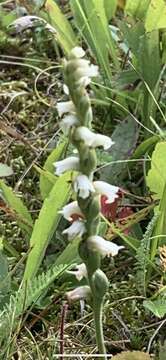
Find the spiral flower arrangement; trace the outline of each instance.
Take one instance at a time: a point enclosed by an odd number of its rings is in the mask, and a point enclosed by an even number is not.
[[[73,201],[67,205],[60,211],[64,218],[70,222],[70,226],[62,232],[67,235],[69,241],[72,241],[75,237],[80,237],[79,250],[79,254],[82,260],[82,264],[78,265],[76,271],[73,272],[79,281],[85,276],[87,280],[87,285],[78,287],[67,293],[68,300],[73,301],[87,298],[91,298],[95,325],[97,346],[102,359],[107,359],[104,343],[102,321],[102,316],[103,300],[108,288],[108,280],[106,276],[100,268],[101,258],[107,256],[113,256],[117,255],[119,250],[124,247],[108,241],[98,235],[100,219],[100,199],[103,194],[106,198],[106,203],[111,204],[118,196],[119,188],[102,181],[94,181],[93,175],[97,165],[97,160],[95,148],[101,146],[105,150],[109,149],[113,143],[110,137],[103,135],[94,133],[91,128],[93,116],[89,95],[86,89],[90,82],[92,77],[98,76],[98,67],[92,64],[87,60],[82,58],[86,55],[84,51],[81,47],[76,47],[71,52],[67,60],[65,58],[63,67],[65,84],[64,89],[70,100],[66,102],[59,102],[56,107],[61,118],[60,125],[66,136],[68,136],[70,141],[77,150],[77,156],[71,156],[55,163],[55,173],[59,176],[66,171],[71,170],[77,171],[77,175],[73,182],[73,189],[76,195],[76,201]]]

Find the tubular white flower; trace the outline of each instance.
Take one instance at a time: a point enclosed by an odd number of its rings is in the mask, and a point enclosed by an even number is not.
[[[104,202],[107,204],[114,202],[114,201],[118,196],[119,187],[114,186],[107,183],[103,181],[94,181],[93,184],[94,187],[96,192],[101,195],[105,195],[107,198],[108,199]]]
[[[81,237],[86,231],[86,228],[83,221],[79,220],[77,220],[73,222],[71,226],[70,226],[62,232],[64,233],[62,234],[67,234],[68,238],[69,242],[70,241],[77,237]]]
[[[78,120],[76,116],[71,114],[72,115],[66,115],[62,120],[60,123],[60,126],[65,135],[68,135],[70,131],[70,129],[74,126],[78,124]]]
[[[85,299],[90,296],[91,292],[90,287],[88,286],[81,286],[71,291],[68,291],[66,294],[67,298],[69,302],[74,301],[81,300]]]
[[[69,157],[63,160],[59,161],[58,161],[52,164],[54,165],[56,169],[55,174],[58,176],[65,172],[69,170],[79,170],[79,158],[75,157],[71,157],[73,156]]]
[[[82,140],[88,146],[93,148],[101,146],[105,149],[103,150],[105,150],[111,147],[114,143],[111,139],[111,138],[104,135],[94,133],[86,127],[82,126],[81,126],[77,128],[75,132],[75,136],[76,140]]]
[[[74,105],[72,101],[68,101],[64,102],[58,102],[56,106],[57,108],[58,113],[60,117],[64,115],[63,114],[70,112],[74,112],[75,110],[75,109]]]
[[[71,50],[71,55],[75,56],[77,58],[81,58],[85,56],[85,51],[80,47],[77,46],[75,47]]]
[[[80,281],[81,281],[83,277],[87,277],[87,272],[86,265],[84,263],[80,263],[82,264],[76,266],[76,270],[69,270],[68,273],[74,275],[75,275],[75,276],[79,282]]]
[[[93,236],[90,236],[87,240],[89,249],[99,252],[103,257],[108,256],[115,256],[118,254],[119,250],[124,248],[124,246],[119,246],[112,242],[108,241],[97,235]]]
[[[82,175],[82,174],[77,176],[74,182],[74,190],[78,195],[80,197],[84,199],[88,198],[91,192],[95,192],[95,190],[92,183],[86,175]]]
[[[63,215],[63,217],[69,221],[70,221],[74,220],[72,219],[72,215],[78,214],[77,215],[81,217],[83,216],[83,215],[80,208],[79,207],[77,201],[74,201],[70,203],[62,208],[63,209],[58,212]]]
[[[91,63],[87,60],[82,59],[80,60],[79,61],[79,67],[77,71],[79,72],[80,77],[89,77],[87,78],[97,77],[99,74],[98,67],[97,65],[89,64]]]

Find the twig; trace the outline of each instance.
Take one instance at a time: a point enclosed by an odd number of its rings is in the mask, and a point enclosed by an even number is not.
[[[166,317],[160,324],[156,330],[155,331],[151,338],[150,338],[147,349],[147,353],[151,352],[150,351],[151,346],[154,339],[163,325],[166,323]]]
[[[67,313],[68,308],[68,304],[66,302],[64,305],[63,303],[61,314],[60,332],[60,352],[61,356],[60,356],[62,360],[64,359],[64,332],[65,321]]]

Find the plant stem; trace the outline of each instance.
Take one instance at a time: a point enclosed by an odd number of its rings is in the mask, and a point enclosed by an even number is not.
[[[99,354],[104,354],[99,357],[99,360],[107,360],[106,349],[105,349],[103,332],[102,317],[102,313],[103,301],[102,301],[98,299],[96,300],[95,298],[93,305],[94,318],[96,335],[96,340],[98,348]],[[95,294],[94,295],[95,297]]]

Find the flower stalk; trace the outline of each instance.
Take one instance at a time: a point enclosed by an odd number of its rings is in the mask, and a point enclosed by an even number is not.
[[[110,138],[104,135],[94,133],[91,128],[93,118],[90,100],[86,87],[89,85],[91,77],[98,75],[98,68],[94,65],[90,65],[89,61],[81,58],[85,55],[83,49],[75,47],[70,54],[68,60],[64,60],[64,69],[65,91],[70,97],[69,101],[58,104],[57,109],[60,116],[65,116],[61,121],[62,128],[68,134],[70,142],[74,145],[77,150],[77,157],[71,157],[55,163],[56,170],[56,174],[59,175],[65,171],[71,169],[77,170],[79,173],[75,179],[73,185],[77,200],[64,207],[61,212],[66,219],[70,221],[72,218],[72,210],[74,217],[78,211],[78,217],[63,233],[67,235],[70,242],[75,236],[80,237],[79,253],[84,265],[81,264],[76,273],[77,280],[85,276],[89,285],[78,288],[67,293],[68,299],[72,301],[85,298],[87,294],[91,293],[92,306],[94,314],[94,318],[98,350],[101,355],[100,359],[107,359],[104,342],[102,320],[103,304],[104,298],[108,288],[108,280],[106,276],[100,268],[100,264],[102,256],[115,256],[122,247],[102,239],[98,234],[100,219],[100,197],[106,195],[109,203],[113,202],[117,196],[119,188],[100,181],[93,181],[93,175],[97,165],[97,160],[95,148],[100,147],[107,149],[112,146],[113,142]]]

